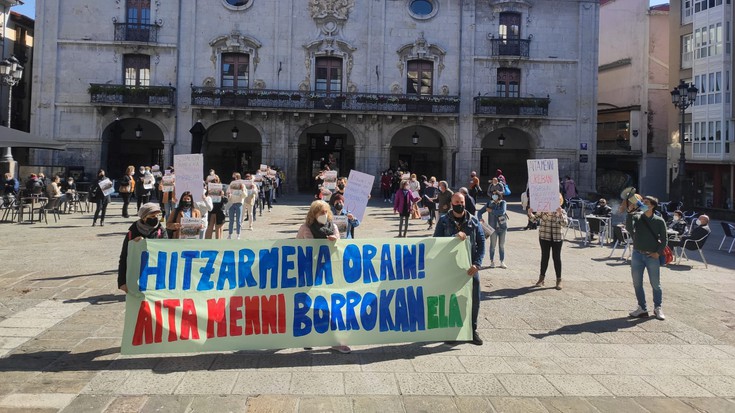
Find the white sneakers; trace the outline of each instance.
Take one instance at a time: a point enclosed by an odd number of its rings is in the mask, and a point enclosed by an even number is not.
[[[649,317],[647,310],[642,309],[639,305],[635,310],[631,311],[629,314],[630,317],[639,318]]]
[[[505,269],[507,269],[507,267],[502,260],[500,263],[500,268]]]
[[[238,233],[236,237],[237,240],[240,240],[240,234]]]
[[[493,261],[491,261],[489,268],[495,268],[495,262]]]
[[[655,317],[659,320],[665,320],[665,316],[663,312],[661,307],[659,306],[660,307],[655,307],[654,312]]]

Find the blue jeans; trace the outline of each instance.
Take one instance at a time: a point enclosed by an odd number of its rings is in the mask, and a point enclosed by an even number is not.
[[[504,261],[504,248],[506,233],[508,231],[502,230],[497,230],[490,236],[490,240],[489,255],[492,262],[494,259],[496,243],[498,245],[499,251],[499,258],[501,262]]]
[[[238,202],[234,202],[229,208],[229,234],[232,234],[233,230],[233,224],[237,223],[236,230],[237,234],[240,234],[241,230],[242,215],[243,209],[243,204]]]
[[[636,250],[632,252],[631,267],[631,271],[634,288],[638,304],[642,309],[647,311],[646,299],[643,284],[643,271],[647,268],[650,281],[653,291],[653,295],[654,307],[660,307],[662,304],[662,289],[660,283],[660,264],[658,258],[653,258],[643,254]]]

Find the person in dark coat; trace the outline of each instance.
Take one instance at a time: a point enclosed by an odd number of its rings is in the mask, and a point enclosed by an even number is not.
[[[126,282],[128,247],[130,240],[137,242],[144,238],[149,239],[167,239],[167,232],[161,223],[161,210],[158,203],[147,203],[142,205],[138,212],[139,219],[130,226],[124,239],[120,256],[118,270],[118,288],[127,293],[128,290]]]
[[[110,196],[104,194],[104,192],[100,186],[100,183],[106,179],[106,175],[104,170],[100,169],[97,175],[97,182],[92,185],[89,196],[91,201],[95,202],[96,206],[94,214],[92,227],[96,225],[98,218],[100,221],[100,226],[104,226],[104,222],[107,206],[111,201]]]

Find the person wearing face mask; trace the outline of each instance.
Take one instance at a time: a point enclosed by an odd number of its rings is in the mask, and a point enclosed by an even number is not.
[[[347,226],[344,233],[340,231],[340,234],[343,234],[345,239],[354,239],[354,229],[360,225],[360,221],[349,211],[345,207],[344,198],[342,195],[338,195],[332,197],[336,199],[335,200],[332,211],[334,216],[345,216],[346,218]]]
[[[136,204],[138,210],[142,204],[149,202],[150,194],[150,189],[144,188],[146,175],[146,170],[144,166],[141,166],[135,179],[135,188]]]
[[[712,232],[709,226],[709,217],[706,215],[700,215],[695,222],[693,228],[690,233],[682,236],[678,239],[674,240],[669,240],[668,244],[670,248],[679,247],[683,245],[686,240],[693,240],[695,241],[700,240],[707,236]]]
[[[419,201],[419,198],[415,196],[410,189],[409,181],[403,181],[401,184],[401,188],[394,194],[394,214],[399,214],[399,224],[398,237],[406,237],[413,204]]]
[[[142,205],[138,212],[139,219],[130,226],[124,239],[120,256],[118,270],[118,288],[127,293],[128,291],[126,281],[128,246],[130,241],[137,242],[144,238],[149,239],[167,239],[167,232],[161,224],[161,210],[159,204],[155,203],[147,203]]]
[[[341,236],[339,230],[333,220],[332,212],[328,203],[321,200],[316,200],[311,203],[308,213],[305,218],[305,222],[300,226],[296,238],[299,239],[325,239],[333,242],[338,240]],[[346,354],[351,352],[350,347],[345,345],[332,346],[333,350]],[[311,347],[305,347],[306,350],[311,350]]]
[[[481,346],[484,342],[477,331],[480,300],[480,290],[479,271],[484,257],[485,239],[483,230],[479,221],[476,217],[469,214],[465,209],[465,196],[458,192],[451,196],[451,211],[439,218],[433,236],[438,237],[456,237],[463,241],[469,238],[470,242],[471,261],[466,275],[472,277],[472,325],[473,337],[470,343]]]
[[[561,276],[562,278],[562,268],[561,253],[563,241],[562,229],[567,226],[568,220],[566,212],[561,206],[564,202],[563,195],[559,193],[560,206],[553,212],[534,212],[532,208],[528,207],[528,216],[531,221],[538,224],[539,236],[539,241],[541,252],[540,275],[534,287],[539,287],[543,286],[549,261],[550,253],[553,258],[556,277],[556,289],[561,291],[562,287]]]
[[[120,181],[118,192],[119,192],[123,200],[122,213],[123,218],[128,218],[129,216],[128,209],[130,201],[131,194],[131,190],[133,187],[134,177],[133,179],[134,170],[135,172],[134,166],[130,165],[127,168],[123,177]]]
[[[182,226],[181,222],[183,217],[190,218],[197,218],[201,219],[201,212],[194,206],[191,192],[187,191],[182,194],[179,204],[176,209],[167,220],[166,229],[173,231],[173,238],[176,239],[180,238],[180,231]]]
[[[687,228],[686,222],[683,218],[683,214],[681,210],[675,210],[673,213],[673,217],[671,222],[668,227],[671,230],[676,232],[678,236],[682,235],[686,232]]]
[[[490,211],[488,218],[488,225],[495,230],[490,236],[490,243],[489,252],[491,261],[490,268],[495,268],[495,263],[494,259],[496,244],[499,250],[500,268],[506,269],[507,267],[504,263],[505,254],[504,247],[507,230],[507,224],[506,203],[501,192],[495,191],[491,197],[491,201],[478,211],[478,219],[483,222],[482,217],[485,211]]]
[[[94,213],[92,226],[95,226],[98,219],[100,220],[100,226],[104,226],[104,222],[106,213],[107,206],[111,201],[109,195],[105,195],[100,186],[100,183],[106,179],[106,175],[104,170],[100,169],[97,175],[97,182],[93,184],[90,190],[90,199],[97,205]]]
[[[642,202],[640,208],[635,204],[631,204],[627,199],[623,200],[620,209],[628,212],[625,223],[626,229],[633,237],[633,251],[631,255],[631,271],[634,289],[638,304],[637,308],[629,313],[629,317],[644,318],[649,316],[648,312],[643,284],[644,269],[648,271],[649,279],[653,290],[654,312],[655,317],[660,320],[665,319],[662,309],[662,290],[660,282],[660,264],[659,257],[663,252],[668,242],[665,222],[661,217],[654,214],[654,210],[658,205],[658,200],[651,196],[641,198]]]
[[[232,238],[233,229],[236,229],[236,235],[237,239],[240,239],[241,228],[243,217],[243,204],[246,194],[246,189],[242,183],[240,173],[236,172],[232,174],[232,180],[227,190],[228,204],[229,227],[228,232],[228,239]]]

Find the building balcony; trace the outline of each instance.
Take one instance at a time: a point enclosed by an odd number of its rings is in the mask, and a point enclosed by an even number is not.
[[[114,38],[115,42],[129,42],[152,43],[158,43],[158,31],[160,26],[156,25],[135,23],[122,23],[114,22],[114,30],[115,28]]]
[[[201,107],[256,109],[269,109],[299,111],[307,110],[324,111],[379,112],[406,113],[453,114],[459,113],[459,96],[375,94],[349,93],[343,94],[331,94],[285,90],[247,89],[235,89],[192,86],[191,105]]]
[[[139,106],[169,108],[175,106],[175,88],[171,86],[134,86],[107,84],[90,84],[88,91],[90,94],[91,103],[98,106]]]
[[[491,45],[491,56],[495,57],[524,58],[529,58],[529,53],[531,37],[528,39],[513,38],[509,39],[500,39],[492,38],[490,39]]]
[[[548,116],[548,109],[550,101],[549,97],[544,98],[526,97],[500,97],[478,96],[474,98],[475,115],[492,115],[507,116],[530,117],[544,117]]]

